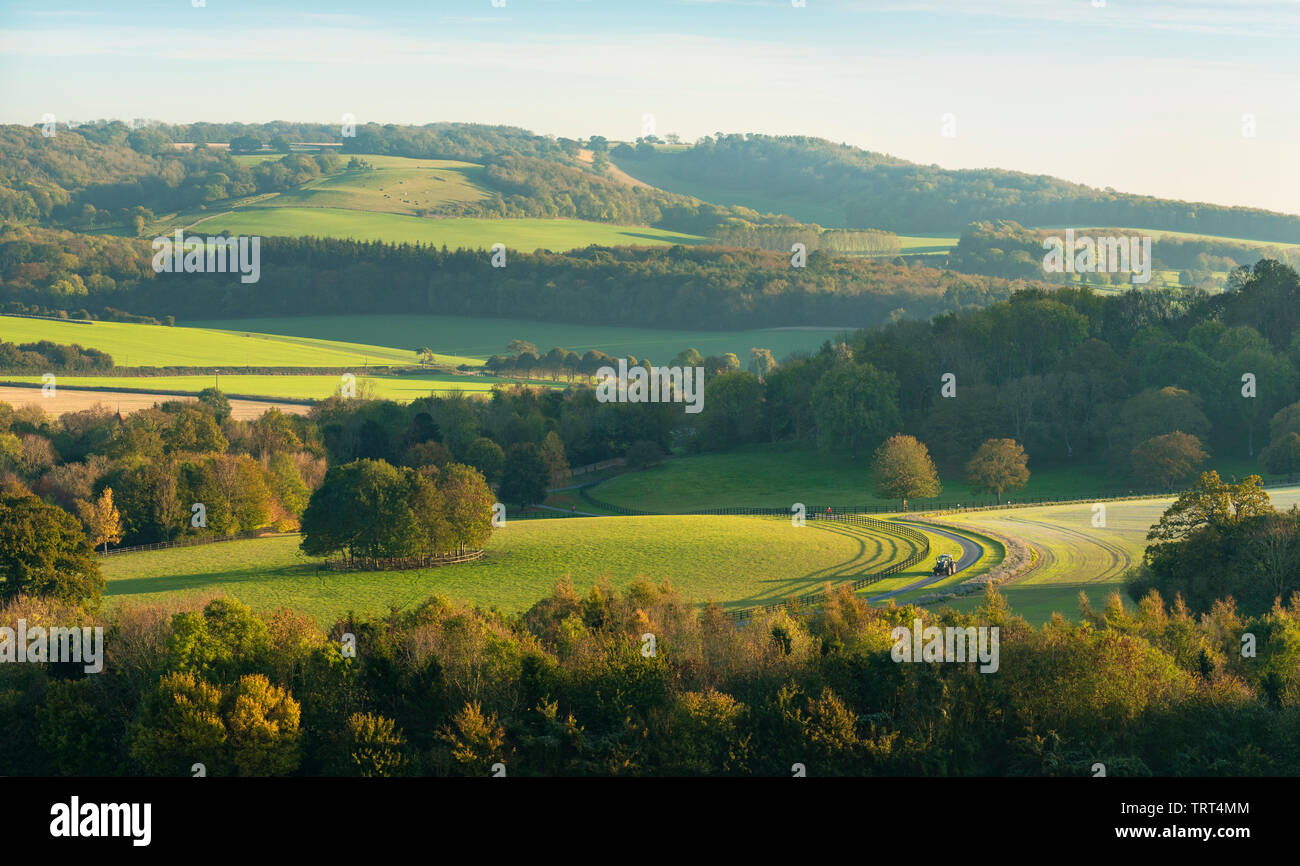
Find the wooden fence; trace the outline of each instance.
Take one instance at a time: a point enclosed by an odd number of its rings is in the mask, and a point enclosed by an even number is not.
[[[462,553],[437,556],[409,557],[354,557],[329,560],[324,564],[332,570],[345,571],[373,571],[402,570],[437,567],[482,559],[486,551],[479,549]]]

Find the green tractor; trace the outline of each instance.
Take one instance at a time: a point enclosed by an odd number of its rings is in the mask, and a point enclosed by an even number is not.
[[[941,554],[932,570],[934,575],[950,576],[956,573],[957,566],[956,562],[952,556],[948,554]]]

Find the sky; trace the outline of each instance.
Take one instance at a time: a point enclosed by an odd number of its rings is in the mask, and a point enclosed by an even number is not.
[[[556,136],[632,139],[649,130],[690,140],[720,131],[817,136],[944,168],[993,167],[1045,174],[1125,192],[1300,213],[1300,0],[802,0],[664,0],[386,0],[256,0],[0,0],[0,122],[35,124],[48,112],[62,121],[150,118],[171,122],[300,120],[411,123],[454,121],[509,124]]]

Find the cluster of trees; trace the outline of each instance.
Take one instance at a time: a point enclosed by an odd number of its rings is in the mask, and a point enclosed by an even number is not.
[[[630,166],[649,165],[660,185],[673,190],[675,180],[685,189],[696,183],[732,192],[738,199],[750,194],[767,202],[781,199],[783,210],[795,218],[852,228],[873,228],[903,233],[960,232],[971,222],[1006,218],[1026,225],[1066,224],[1135,226],[1291,243],[1300,242],[1300,217],[1258,209],[1176,201],[1098,189],[1046,176],[996,169],[946,170],[819,139],[800,136],[720,134],[702,138],[687,150],[664,153],[639,148],[624,158]],[[837,223],[820,216],[829,211],[839,216]],[[818,215],[803,215],[810,208]]]
[[[511,252],[507,267],[495,269],[485,251],[312,238],[265,238],[261,245],[262,283],[244,285],[237,274],[154,274],[149,243],[143,239],[76,236],[39,228],[8,226],[0,232],[0,299],[52,309],[82,307],[98,313],[108,305],[159,318],[295,315],[307,307],[321,314],[432,313],[447,315],[496,316],[576,323],[695,328],[706,318],[712,328],[736,328],[842,323],[858,327],[901,317],[923,317],[1006,298],[1025,283],[904,265],[881,259],[844,259],[814,250],[803,268],[791,267],[790,254],[714,247],[591,248],[566,254]]]
[[[51,418],[34,406],[15,409],[0,402],[0,483],[14,496],[38,505],[51,526],[77,526],[78,545],[145,544],[198,536],[220,536],[260,529],[305,531],[304,548],[316,555],[344,554],[347,559],[425,559],[481,547],[495,501],[522,507],[543,501],[549,488],[564,483],[571,471],[564,437],[592,461],[622,455],[631,443],[651,441],[663,452],[670,446],[672,423],[662,408],[598,404],[589,390],[581,399],[520,388],[497,392],[492,399],[424,398],[409,405],[363,398],[325,400],[307,416],[286,415],[273,408],[255,420],[231,419],[228,400],[216,389],[205,390],[198,401],[173,401],[123,417],[102,406]],[[53,534],[12,546],[45,550],[44,558],[61,555]],[[28,586],[27,578],[14,577],[8,587]],[[10,526],[28,525],[15,517]]]
[[[996,276],[1012,279],[1045,280],[1052,282],[1106,282],[1117,285],[1127,285],[1131,277],[1126,273],[1044,273],[1044,238],[1063,235],[1061,230],[1028,229],[1010,219],[974,222],[963,231],[958,243],[949,256],[949,266],[964,272]],[[1179,285],[1207,288],[1227,288],[1230,276],[1219,276],[1268,258],[1300,267],[1300,249],[1271,245],[1265,246],[1214,238],[1183,238],[1166,235],[1152,239],[1153,270],[1179,270]],[[1076,233],[1081,237],[1129,237],[1141,234],[1136,229],[1090,228]]]
[[[603,366],[617,370],[620,359],[599,350],[589,350],[582,355],[562,347],[555,347],[543,354],[533,343],[516,339],[509,344],[507,354],[491,356],[484,365],[485,370],[494,375],[534,378],[548,377],[555,382],[564,377],[570,384],[576,380],[590,381]],[[690,368],[704,368],[706,376],[741,369],[741,361],[734,352],[705,357],[696,349],[688,348],[662,364],[630,354],[622,357],[628,368],[659,366]],[[770,349],[751,348],[748,368],[761,378],[767,370],[777,366]]]
[[[313,493],[302,518],[302,551],[315,557],[342,553],[347,561],[426,561],[444,555],[480,548],[491,533],[492,507],[496,499],[479,470],[461,464],[431,465],[418,469],[395,467],[381,460],[363,459],[329,469],[320,487]]]
[[[368,620],[343,619],[325,630],[288,608],[258,616],[231,598],[167,613],[156,607],[117,606],[104,617],[29,598],[0,607],[0,619],[105,625],[107,657],[104,672],[90,677],[41,664],[0,665],[0,706],[8,734],[0,740],[0,763],[11,776],[188,776],[197,761],[213,776],[489,776],[498,762],[513,776],[789,776],[796,762],[811,776],[1088,776],[1099,761],[1110,776],[1295,775],[1300,772],[1300,599],[1249,616],[1222,602],[1200,618],[1152,593],[1127,612],[1114,595],[1100,611],[1083,602],[1078,624],[1057,619],[1037,629],[1011,614],[995,592],[974,613],[927,612],[912,607],[872,608],[848,591],[835,592],[809,618],[778,611],[737,625],[716,608],[684,604],[670,589],[640,582],[619,593],[604,585],[580,595],[567,582],[519,616],[461,608],[436,598],[405,612]],[[981,674],[976,663],[896,663],[890,631],[917,618],[932,626],[1000,628],[998,672]],[[1257,638],[1257,654],[1243,658],[1241,637],[1248,632]],[[656,652],[643,655],[642,634],[655,635]],[[344,653],[344,633],[355,637],[355,653]]]
[[[37,405],[16,409],[0,402],[0,482],[82,522],[88,542],[95,545],[155,543],[187,536],[222,535],[268,527],[282,530],[295,528],[312,492],[324,475],[326,450],[312,421],[271,410],[255,421],[232,420],[227,399],[213,388],[196,401],[173,401],[123,417],[102,406],[50,418]]]
[[[900,500],[904,512],[909,499],[937,497],[943,490],[938,471],[927,447],[913,436],[895,433],[875,450],[871,464],[873,483],[876,495],[882,498]],[[995,501],[1000,504],[1000,497],[1005,492],[1022,488],[1029,481],[1028,456],[1017,441],[1005,439],[989,439],[981,444],[964,467],[966,483],[976,492],[995,495]]]
[[[1300,592],[1300,510],[1277,511],[1271,504],[1267,493],[1260,487],[1260,476],[1249,476],[1239,482],[1224,482],[1216,472],[1203,473],[1195,485],[1181,493],[1147,537],[1155,542],[1147,548],[1143,562],[1127,579],[1127,590],[1135,600],[1154,590],[1166,597],[1177,597],[1194,613],[1210,612],[1222,598],[1232,598],[1245,612],[1266,613],[1277,601]]]
[[[198,401],[173,401],[123,417],[103,406],[50,418],[35,406],[16,409],[0,402],[0,480],[82,520],[92,544],[142,544],[268,528],[282,531],[298,528],[329,470],[343,487],[331,486],[330,495],[347,497],[356,472],[374,486],[374,472],[385,472],[384,480],[405,485],[424,507],[442,501],[450,511],[444,523],[422,525],[424,556],[473,545],[469,516],[485,496],[521,507],[543,501],[548,488],[563,483],[570,473],[569,444],[586,463],[622,455],[630,444],[648,439],[667,451],[674,419],[664,406],[601,404],[590,389],[583,394],[542,393],[538,389],[514,388],[496,392],[490,400],[456,396],[422,398],[406,405],[360,397],[322,400],[307,416],[287,415],[272,408],[255,420],[233,420],[226,397],[214,389],[205,390]],[[318,504],[313,513],[334,537],[352,537],[330,521],[377,517],[366,508],[336,509]],[[375,558],[374,547],[350,540],[342,549]],[[388,521],[394,539],[405,537],[408,523]]]
[[[43,340],[33,343],[17,344],[0,341],[0,370],[11,371],[75,371],[111,369],[114,365],[111,355],[96,349],[87,349],[77,344],[63,345]]]
[[[88,538],[77,519],[60,507],[46,503],[12,480],[0,477],[0,603],[23,597],[44,598],[60,603],[97,605],[103,590],[104,582]]]
[[[406,405],[377,400],[342,400],[335,398],[319,403],[309,418],[317,430],[331,466],[342,466],[362,459],[434,474],[458,463],[472,468],[498,490],[498,500],[520,507],[541,502],[549,487],[561,484],[570,474],[570,459],[588,463],[621,455],[640,420],[656,417],[651,411],[629,412],[595,401],[593,392],[565,394],[515,386],[496,390],[490,399],[454,395],[420,398]],[[649,425],[642,434],[669,439],[666,423]],[[579,457],[572,459],[571,447]]]
[[[91,235],[58,230],[28,228],[7,222],[0,230],[0,277],[3,281],[3,297],[8,303],[29,297],[46,301],[55,306],[68,308],[94,297],[99,303],[114,302],[112,295],[153,275],[148,242],[105,235]]]

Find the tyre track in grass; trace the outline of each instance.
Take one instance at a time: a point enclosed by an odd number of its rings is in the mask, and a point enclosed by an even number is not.
[[[892,522],[942,536],[956,542],[961,547],[962,553],[957,562],[955,573],[959,573],[971,567],[983,557],[984,549],[982,545],[967,537],[950,530],[940,528],[931,523],[914,523],[907,521],[896,520]],[[868,603],[877,603],[928,586],[951,576],[942,574],[932,574],[897,589],[867,598]]]
[[[1133,560],[1129,553],[1120,545],[1104,538],[1098,533],[1089,533],[1069,526],[1016,517],[1006,517],[1007,522],[1033,527],[1048,535],[1063,535],[1083,542],[1102,551],[1105,558],[1098,564],[1099,572],[1089,576],[1080,576],[1076,583],[1092,583],[1105,582],[1122,574],[1132,565]],[[1043,574],[1048,574],[1048,568],[1056,562],[1056,556],[1050,552],[1050,543],[1040,538],[1032,541],[1022,537],[1023,540],[1034,545],[1035,549],[1047,554],[1048,560],[1044,564]],[[1077,568],[1071,575],[1077,574]],[[1049,576],[1046,580],[1054,580]]]
[[[916,551],[916,546],[897,537],[880,533],[854,523],[819,519],[811,519],[807,525],[850,539],[858,545],[858,553],[847,559],[785,583],[792,584],[780,594],[784,596],[815,591],[827,583],[834,585],[853,580],[870,573],[873,568],[884,567],[904,559]],[[772,603],[771,589],[762,588],[738,600],[749,606]]]

